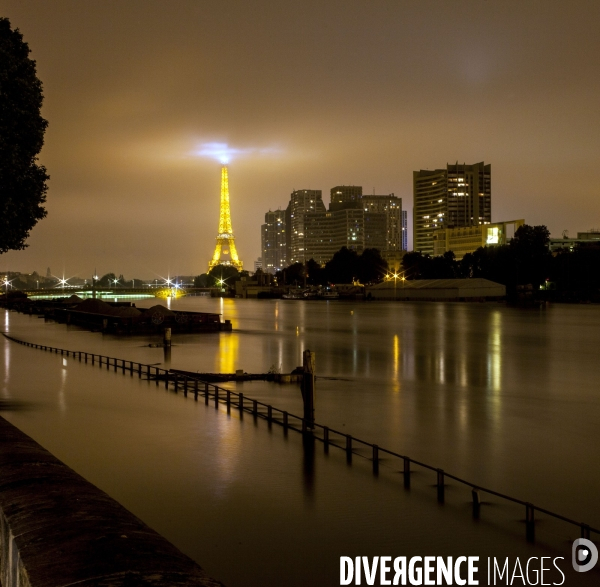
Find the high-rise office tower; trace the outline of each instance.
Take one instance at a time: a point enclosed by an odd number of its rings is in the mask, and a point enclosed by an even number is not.
[[[261,249],[262,269],[264,272],[273,274],[277,271],[287,266],[286,257],[287,253],[286,248],[286,230],[285,211],[279,209],[275,211],[268,211],[265,215],[265,223],[261,227]]]
[[[481,162],[472,165],[462,164],[447,164],[446,169],[413,171],[413,190],[414,198],[413,221],[413,250],[434,254],[433,235],[437,229],[475,226],[491,222],[491,165]]]
[[[387,218],[386,214],[382,213],[366,211],[360,207],[344,209],[322,213],[306,213],[305,218],[305,255],[306,261],[312,259],[322,265],[329,261],[343,246],[360,254],[367,248],[375,248],[381,252],[385,251]]]
[[[354,208],[360,207],[359,201],[362,196],[362,186],[337,186],[330,189],[330,200],[329,211],[335,211],[343,209]]]
[[[384,247],[380,251],[382,255],[389,254],[403,250],[402,245],[402,199],[397,197],[393,193],[388,195],[363,195],[359,200],[362,209],[366,212],[385,214],[386,218]]]
[[[407,215],[407,211],[403,210],[401,212],[402,238],[402,250],[407,251],[408,249],[408,228]]]
[[[287,263],[292,264],[298,262],[303,263],[308,260],[305,256],[305,214],[312,212],[325,212],[325,207],[322,198],[322,194],[321,190],[305,190],[294,190],[290,198],[290,202],[286,211],[286,229],[289,233],[289,249],[287,257]]]

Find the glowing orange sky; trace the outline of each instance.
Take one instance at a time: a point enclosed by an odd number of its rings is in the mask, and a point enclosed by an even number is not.
[[[571,234],[600,225],[597,170],[600,159],[599,113],[600,1],[491,2],[367,0],[271,1],[27,1],[8,0],[1,11],[29,42],[45,91],[44,115],[50,121],[41,158],[51,176],[46,218],[33,230],[29,249],[0,256],[0,269],[27,271],[52,269],[53,273],[84,276],[111,271],[130,277],[154,278],[155,274],[197,274],[206,271],[218,231],[219,162],[190,155],[203,142],[225,142],[235,148],[253,150],[230,164],[232,219],[239,254],[249,270],[260,253],[260,225],[268,208],[285,207],[293,188],[323,189],[326,204],[330,187],[341,184],[362,185],[367,193],[396,193],[412,211],[412,171],[458,161],[492,163],[492,220],[523,218],[530,224],[546,224],[556,237],[566,228]]]

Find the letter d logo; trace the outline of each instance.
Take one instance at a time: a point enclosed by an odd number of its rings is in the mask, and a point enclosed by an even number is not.
[[[575,571],[580,572],[586,572],[592,569],[598,561],[598,550],[594,543],[587,539],[581,538],[575,540],[572,547],[572,564]]]

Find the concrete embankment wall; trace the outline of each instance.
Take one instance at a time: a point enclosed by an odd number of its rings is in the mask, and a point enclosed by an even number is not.
[[[0,417],[0,578],[2,587],[55,587],[75,584],[79,587],[204,586],[216,587],[223,584],[208,577],[202,568],[102,491],[88,482],[11,424]]]

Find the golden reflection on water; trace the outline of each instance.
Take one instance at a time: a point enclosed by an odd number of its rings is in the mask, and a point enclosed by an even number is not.
[[[487,384],[488,389],[496,393],[501,392],[502,380],[501,370],[502,368],[501,344],[502,326],[502,316],[500,311],[495,311],[491,314],[490,321],[490,326],[488,338]]]
[[[394,373],[394,391],[398,392],[400,388],[399,383],[399,362],[400,350],[399,337],[395,333],[393,341],[393,351]]]
[[[219,351],[216,357],[216,372],[221,373],[231,373],[235,372],[239,356],[239,336],[236,332],[228,333],[222,332],[219,337]]]
[[[218,477],[218,481],[215,485],[216,493],[220,496],[224,496],[227,489],[237,477],[239,466],[239,462],[241,451],[241,439],[238,428],[233,426],[233,422],[228,418],[216,418],[215,423],[217,427],[218,440],[215,444],[216,452],[216,465]]]

